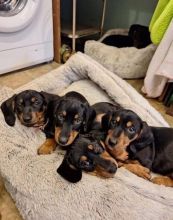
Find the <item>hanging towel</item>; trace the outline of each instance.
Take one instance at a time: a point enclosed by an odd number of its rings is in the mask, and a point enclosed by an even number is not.
[[[157,5],[150,23],[149,28],[150,32],[151,32],[150,36],[153,43],[157,45],[158,44],[159,44],[163,37],[165,32],[167,29],[173,17],[173,0],[159,0],[158,4]]]
[[[161,95],[166,84],[170,79],[173,80],[173,63],[172,59],[173,55],[173,19],[172,19],[167,30],[166,30],[165,34],[154,55],[149,65],[144,82],[144,87],[143,85],[142,92],[144,93],[149,97],[155,98],[160,96]]]

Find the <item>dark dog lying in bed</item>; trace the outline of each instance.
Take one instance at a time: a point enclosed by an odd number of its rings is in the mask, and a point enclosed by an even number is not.
[[[71,182],[78,182],[82,177],[82,170],[103,177],[113,177],[116,171],[118,166],[116,162],[105,149],[103,142],[105,138],[106,133],[102,130],[101,126],[101,122],[102,118],[107,112],[119,109],[122,107],[118,104],[112,105],[114,104],[104,103],[98,103],[92,106],[94,110],[96,115],[94,119],[89,133],[85,135],[80,135],[70,147],[67,152],[60,167],[56,170],[60,175],[66,179]]]
[[[54,112],[55,134],[55,139],[57,143],[61,146],[66,147],[72,144],[80,132],[81,133],[85,133],[89,131],[91,123],[95,117],[95,111],[91,107],[85,97],[79,93],[75,92],[69,92],[58,100],[58,101],[54,103],[55,107],[54,108]]]
[[[82,170],[87,172],[91,172],[95,175],[96,175],[104,177],[113,177],[116,171],[118,166],[116,162],[105,150],[104,143],[98,140],[90,134],[92,136],[79,135],[79,136],[75,141],[70,148],[66,153],[62,163],[58,169],[57,170],[57,171],[62,177],[71,182],[75,183],[81,180],[82,176]]]
[[[132,25],[131,24],[128,35],[111,35],[105,38],[102,42],[108,45],[113,46],[120,48],[125,47],[134,47],[139,48],[137,49],[143,48],[151,44],[150,35],[150,31],[149,33],[148,27],[136,24]]]
[[[22,124],[28,127],[39,127],[45,133],[46,137],[46,141],[40,147],[38,150],[38,154],[49,154],[55,150],[57,143],[62,146],[68,146],[73,143],[78,134],[87,132],[90,124],[95,116],[95,112],[89,105],[86,99],[80,94],[76,92],[68,92],[65,96],[61,97],[51,94],[43,92],[38,92],[34,90],[26,90],[14,96],[2,103],[1,107],[6,123],[11,126],[14,126],[16,118],[16,114]]]
[[[121,165],[130,170],[136,174],[145,178],[150,179],[150,171],[163,175],[163,176],[153,178],[151,181],[158,184],[162,184],[166,186],[173,186],[173,128],[155,127],[148,126],[146,122],[142,121],[138,115],[132,111],[123,109],[115,112],[109,113],[103,117],[102,123],[104,128],[108,131],[105,143],[109,152],[113,157],[121,162]]]
[[[39,128],[45,133],[46,137],[46,141],[41,146],[38,151],[41,155],[41,153],[49,152],[54,150],[56,146],[56,143],[54,139],[54,131],[52,131],[53,126],[52,121],[53,123],[53,109],[51,105],[52,102],[59,99],[59,96],[52,94],[51,94],[44,92],[38,92],[34,90],[26,90],[17,94],[13,95],[12,97],[5,101],[1,104],[1,109],[4,115],[5,120],[8,125],[10,126],[14,126],[16,119],[16,115],[22,125],[29,127],[37,127]]]

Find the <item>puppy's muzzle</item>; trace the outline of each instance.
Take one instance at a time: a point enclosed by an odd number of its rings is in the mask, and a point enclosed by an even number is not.
[[[30,123],[32,120],[32,116],[30,115],[23,115],[23,119],[24,123]]]
[[[115,138],[109,138],[108,143],[108,145],[112,148],[114,148],[115,147],[117,143],[117,139]]]
[[[64,136],[61,136],[61,134],[58,140],[60,144],[65,145],[66,145],[68,141],[68,137]]]

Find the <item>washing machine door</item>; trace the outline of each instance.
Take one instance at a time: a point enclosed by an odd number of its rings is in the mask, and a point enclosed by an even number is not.
[[[24,28],[31,23],[37,11],[38,9],[39,11],[39,6],[40,0],[0,0],[0,32],[6,33],[11,32],[15,32],[20,30]]]

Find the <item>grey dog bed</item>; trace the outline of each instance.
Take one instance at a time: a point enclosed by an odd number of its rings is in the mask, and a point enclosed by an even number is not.
[[[103,44],[102,42],[106,37],[119,34],[122,35],[128,35],[128,29],[112,29],[108,31],[98,40],[100,41],[90,40],[85,43],[85,53],[94,59],[108,69],[114,73],[122,78],[131,79],[140,78],[145,77],[149,64],[153,56],[156,49],[155,45],[151,44],[144,48],[140,49],[138,49],[134,47],[129,47],[119,48]]]
[[[0,171],[4,177],[6,186],[25,220],[52,220],[63,219],[67,220],[94,219],[104,219],[111,220],[115,219],[144,220],[173,219],[173,189],[167,187],[155,185],[150,182],[136,176],[123,168],[119,168],[114,178],[108,179],[103,179],[84,173],[81,181],[76,184],[72,184],[66,181],[56,173],[56,169],[60,164],[63,158],[64,152],[57,148],[55,152],[50,155],[37,156],[37,149],[45,138],[42,132],[33,128],[27,128],[23,126],[17,121],[14,127],[9,127],[5,122],[2,113],[0,113]],[[79,91],[87,97],[91,104],[100,101],[116,101],[126,107],[135,111],[145,120],[151,125],[168,126],[168,125],[157,111],[149,105],[149,103],[128,84],[124,81],[89,57],[81,53],[77,53],[70,58],[66,64],[35,80],[15,90],[7,88],[2,88],[0,94],[0,103],[13,94],[26,89],[31,89],[42,90],[58,94],[62,94],[68,91],[73,90]]]

